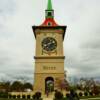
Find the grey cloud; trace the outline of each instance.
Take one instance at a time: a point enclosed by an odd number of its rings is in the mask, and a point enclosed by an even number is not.
[[[4,0],[2,1],[0,0],[0,15],[4,16],[8,14],[13,14],[15,10],[16,6],[15,0]]]
[[[32,25],[37,23],[39,25],[44,15],[44,8],[46,8],[46,4],[44,6],[45,0],[41,1],[42,0],[31,0],[27,1],[23,0],[2,0],[4,1],[0,1],[0,51],[0,77],[4,77],[11,80],[18,79],[23,76],[28,77],[31,81],[33,77],[33,66],[34,66],[31,58],[32,58],[34,53],[33,53],[35,45],[30,42],[35,42],[31,27]],[[53,3],[54,8],[55,12],[55,16],[58,23],[63,24],[68,26],[68,28],[66,32],[66,36],[64,42],[66,60],[65,61],[65,67],[69,72],[68,76],[71,74],[78,76],[86,75],[89,76],[98,76],[100,71],[99,64],[100,66],[100,33],[99,25],[100,26],[99,20],[100,22],[100,16],[99,12],[100,6],[99,7],[100,1],[100,0],[65,0],[57,1],[59,0],[54,0]],[[12,21],[9,16],[13,16],[11,15],[15,14],[15,18],[14,16]],[[42,6],[39,9],[37,5]],[[33,16],[32,20],[29,16]],[[19,11],[17,14],[14,12]],[[4,20],[6,16],[7,20]],[[69,73],[71,72],[71,69],[73,73]],[[33,2],[34,1],[33,5],[31,2]],[[7,25],[5,25],[6,23],[7,21]],[[40,2],[40,5],[39,4],[38,2]],[[32,6],[32,8],[29,7]],[[19,6],[16,5],[18,4]]]
[[[30,71],[26,71],[30,73],[26,73],[20,72],[22,73],[14,72],[16,73],[12,72],[4,73],[0,72],[0,81],[8,81],[12,82],[18,80],[29,82],[33,83],[33,75],[31,73],[33,72]]]
[[[100,40],[94,40],[96,41],[92,41],[82,44],[81,47],[83,49],[100,49]]]
[[[11,36],[10,33],[10,31],[9,31],[7,26],[6,25],[10,18],[12,18],[12,17],[15,13],[17,8],[16,1],[17,0],[0,0],[0,37],[6,37]]]
[[[8,63],[11,61],[12,61],[11,58],[9,57],[9,53],[7,53],[8,51],[5,51],[5,50],[0,50],[0,66],[2,70],[2,66],[6,65]],[[0,46],[1,47],[1,46]],[[0,49],[1,49],[1,48]]]
[[[99,12],[100,6],[100,1],[98,0],[87,0],[77,0],[77,1],[71,0],[69,4],[69,8],[72,2],[73,1],[72,7],[72,11],[71,9],[67,9],[68,10],[69,10],[68,14],[70,22],[68,21],[69,24],[68,29],[66,33],[68,34],[65,39],[65,42],[67,42],[63,44],[67,45],[65,47],[65,52],[66,58],[65,62],[66,69],[70,70],[69,71],[73,69],[73,75],[80,76],[78,75],[84,76],[86,75],[87,77],[91,76],[99,76],[100,70],[100,33],[99,35],[100,31],[100,10]],[[75,4],[73,3],[76,2]],[[71,10],[71,14],[70,12]],[[73,13],[73,17],[72,15]],[[73,19],[74,17],[74,21]],[[74,14],[75,13],[77,14]]]

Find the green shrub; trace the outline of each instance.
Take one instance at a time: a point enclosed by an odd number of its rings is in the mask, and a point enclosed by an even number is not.
[[[63,94],[61,93],[62,92],[56,91],[54,96],[55,96],[54,100],[62,100],[63,98]]]
[[[12,95],[10,94],[9,93],[8,98],[12,98]]]
[[[79,92],[79,95],[80,97],[83,96],[82,92]]]
[[[93,92],[89,92],[89,95],[92,96],[93,96]]]
[[[36,92],[35,95],[35,97],[39,99],[40,97],[41,99],[41,92]]]
[[[11,97],[15,99],[16,97],[16,95],[14,95]]]
[[[88,92],[84,92],[84,96],[88,96]]]
[[[20,98],[20,95],[17,95],[17,98]]]
[[[70,94],[67,93],[66,96],[66,98],[69,98]]]
[[[41,96],[41,92],[37,92],[32,96],[33,98],[33,100],[42,100]]]
[[[8,98],[8,93],[6,92],[0,92],[0,98]]]
[[[25,99],[27,97],[24,95],[22,95],[22,98]]]
[[[35,99],[35,95],[32,96],[33,100]]]
[[[74,91],[76,90],[72,89],[70,91],[70,95],[71,97],[75,97],[76,92]]]
[[[27,95],[27,99],[30,99],[32,97],[29,95]]]

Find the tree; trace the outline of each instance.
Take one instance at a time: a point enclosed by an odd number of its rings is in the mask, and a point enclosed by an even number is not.
[[[11,91],[10,90],[10,82],[1,82],[0,87],[0,91],[7,92]]]
[[[10,82],[6,82],[4,85],[7,93],[8,92],[10,91],[10,86],[11,86]]]
[[[33,88],[32,84],[27,82],[26,84],[25,82],[23,86],[24,90],[28,90],[27,89],[33,90]]]
[[[20,81],[16,81],[12,83],[11,87],[11,91],[15,91],[18,92],[23,91],[23,85]]]
[[[93,87],[95,84],[95,82],[93,78],[88,79],[86,78],[82,78],[81,77],[80,82],[77,86],[78,88],[87,92],[91,91]]]
[[[67,80],[58,78],[57,80],[56,78],[57,88],[63,90],[67,90],[69,88],[69,84],[68,84]]]
[[[99,95],[100,93],[100,87],[95,85],[94,85],[92,89],[92,93],[96,95]]]
[[[69,84],[67,80],[67,74],[66,76],[67,71],[64,71],[64,78],[56,78],[56,85],[57,89],[65,90],[69,90]]]

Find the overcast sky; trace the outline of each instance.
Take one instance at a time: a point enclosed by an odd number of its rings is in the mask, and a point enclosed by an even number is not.
[[[33,77],[34,65],[34,59],[33,59],[35,48],[35,39],[32,30],[32,25],[39,25],[44,21],[45,15],[45,10],[47,7],[47,0],[0,0],[0,80],[5,80],[3,79],[11,80],[15,80],[20,78],[18,77],[26,77],[26,79],[28,79],[32,81]],[[67,29],[64,41],[64,52],[66,57],[65,64],[65,68],[67,71],[67,75],[72,77],[74,76],[78,77],[80,76],[84,77],[88,76],[92,77],[96,77],[100,76],[100,0],[52,0],[54,11],[55,9],[55,18],[56,22],[60,25],[67,25]]]

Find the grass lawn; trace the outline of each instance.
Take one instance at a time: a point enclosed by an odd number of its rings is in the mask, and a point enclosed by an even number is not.
[[[100,100],[100,99],[88,99],[91,100]]]
[[[80,99],[91,98],[100,98],[100,96],[84,96],[80,97]]]
[[[93,96],[90,96],[86,97],[80,97],[81,100],[83,99],[83,100],[87,99],[85,100],[100,100],[100,96],[95,96],[91,97]],[[4,98],[0,98],[0,100],[33,100],[31,99],[10,99]],[[43,100],[45,100],[44,98]],[[64,100],[65,100],[65,99],[64,98]]]
[[[30,100],[30,99],[5,99],[5,98],[0,98],[0,100]],[[100,99],[86,99],[86,100],[100,100]],[[32,100],[32,99],[31,99]],[[82,100],[82,99],[81,100]]]
[[[88,98],[84,99],[80,99],[83,100],[100,100],[100,97],[99,99],[93,98],[91,99]]]
[[[12,99],[0,98],[0,100],[33,100],[31,99]]]

